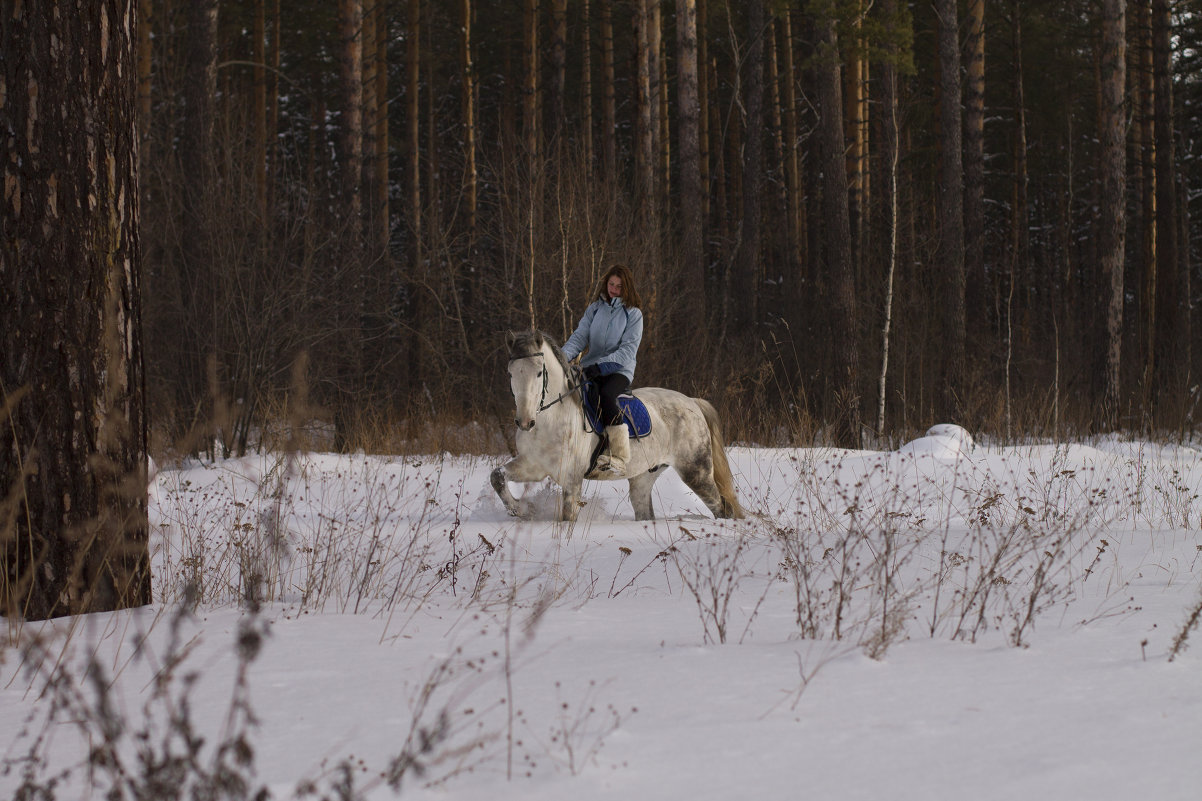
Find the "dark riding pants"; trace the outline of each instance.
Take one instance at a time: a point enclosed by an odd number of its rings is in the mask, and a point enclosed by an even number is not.
[[[600,417],[603,424],[609,426],[621,423],[623,418],[617,402],[617,397],[629,388],[631,381],[618,372],[595,379],[599,392]]]

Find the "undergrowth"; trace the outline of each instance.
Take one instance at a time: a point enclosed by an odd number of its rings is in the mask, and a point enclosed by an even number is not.
[[[604,574],[589,549],[590,515],[573,526],[552,526],[553,554],[519,544],[520,528],[510,523],[483,530],[470,523],[475,487],[465,485],[483,456],[326,456],[292,449],[158,474],[152,488],[152,557],[156,601],[166,610],[167,646],[156,654],[145,631],[136,638],[132,654],[154,677],[137,711],[126,711],[116,672],[89,647],[75,648],[18,625],[8,633],[30,691],[41,697],[5,755],[1,775],[17,782],[18,801],[55,801],[83,784],[108,799],[267,799],[273,794],[256,776],[258,721],[251,699],[250,668],[268,643],[264,604],[301,614],[372,614],[398,633],[428,606],[454,611],[467,626],[502,631],[504,645],[485,657],[448,656],[431,671],[413,701],[411,728],[387,763],[369,767],[347,759],[296,782],[289,798],[352,799],[384,786],[395,790],[441,766],[452,774],[492,755],[487,746],[501,742],[509,776],[534,771],[541,762],[576,775],[596,762],[605,740],[635,711],[603,700],[595,682],[573,697],[558,684],[550,726],[528,722],[516,703],[513,678],[538,622],[554,606],[605,603],[648,591],[692,602],[703,643],[732,647],[752,636],[765,609],[792,620],[790,635],[798,641],[798,698],[827,661],[855,649],[881,660],[900,642],[918,637],[1027,646],[1049,614],[1088,597],[1107,616],[1135,611],[1125,600],[1131,579],[1116,554],[1130,529],[1195,530],[1202,522],[1196,477],[1181,465],[1154,461],[1145,453],[1095,464],[1077,457],[1069,446],[1032,446],[1014,451],[1032,467],[990,474],[972,457],[939,462],[889,453],[783,452],[765,475],[740,475],[739,494],[752,513],[746,521],[659,521],[642,531],[652,544],[650,555],[621,544]],[[200,676],[186,631],[199,611],[224,607],[244,609],[234,643],[234,683],[218,734],[203,733],[196,721]],[[485,677],[505,685],[505,700],[465,715],[460,703]],[[82,760],[65,766],[55,757],[55,731],[73,728],[84,747]],[[1202,600],[1192,606],[1166,657],[1183,653],[1201,616]]]
[[[25,680],[40,699],[0,765],[0,776],[18,778],[13,801],[47,801],[77,797],[82,785],[108,801],[266,801],[276,796],[256,776],[256,738],[259,721],[252,703],[249,670],[268,643],[269,626],[254,603],[240,619],[234,641],[234,680],[221,731],[210,739],[197,717],[198,687],[203,672],[192,657],[194,641],[187,631],[191,618],[186,601],[170,616],[167,646],[161,654],[149,646],[144,633],[133,646],[133,662],[146,662],[154,677],[136,715],[125,710],[126,700],[116,691],[116,677],[93,652],[80,664],[65,657],[54,637],[34,635],[25,637],[20,648]],[[409,778],[421,778],[438,764],[481,748],[485,738],[462,739],[463,720],[452,718],[452,710],[431,703],[435,691],[453,679],[450,658],[433,669],[416,701],[410,729],[399,750],[384,765],[369,767],[348,756],[318,775],[299,779],[288,798],[345,801],[366,797],[371,790],[385,786],[398,793]],[[52,749],[63,727],[73,728],[85,747],[83,761],[64,766],[55,761]]]

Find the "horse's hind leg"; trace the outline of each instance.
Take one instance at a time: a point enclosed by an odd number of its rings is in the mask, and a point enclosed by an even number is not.
[[[654,519],[655,515],[653,507],[652,488],[662,471],[661,467],[652,472],[647,472],[629,479],[629,485],[630,499],[635,512],[635,520],[647,520]]]
[[[718,488],[714,480],[712,463],[707,452],[704,457],[688,464],[678,465],[676,469],[682,480],[705,504],[716,519],[728,517]]]

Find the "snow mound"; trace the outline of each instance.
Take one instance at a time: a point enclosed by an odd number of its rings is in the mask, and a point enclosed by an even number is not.
[[[899,448],[898,453],[905,455],[955,459],[968,454],[974,449],[975,443],[970,433],[961,426],[954,424],[937,424],[928,429],[925,436],[915,439]]]

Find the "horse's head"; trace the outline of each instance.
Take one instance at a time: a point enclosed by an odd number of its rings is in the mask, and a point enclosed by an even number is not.
[[[541,411],[546,398],[552,369],[557,360],[553,343],[541,331],[511,332],[506,336],[509,354],[508,369],[512,391],[516,405],[515,422],[521,431],[529,431],[534,427],[537,414]],[[555,372],[562,377],[562,369]]]

